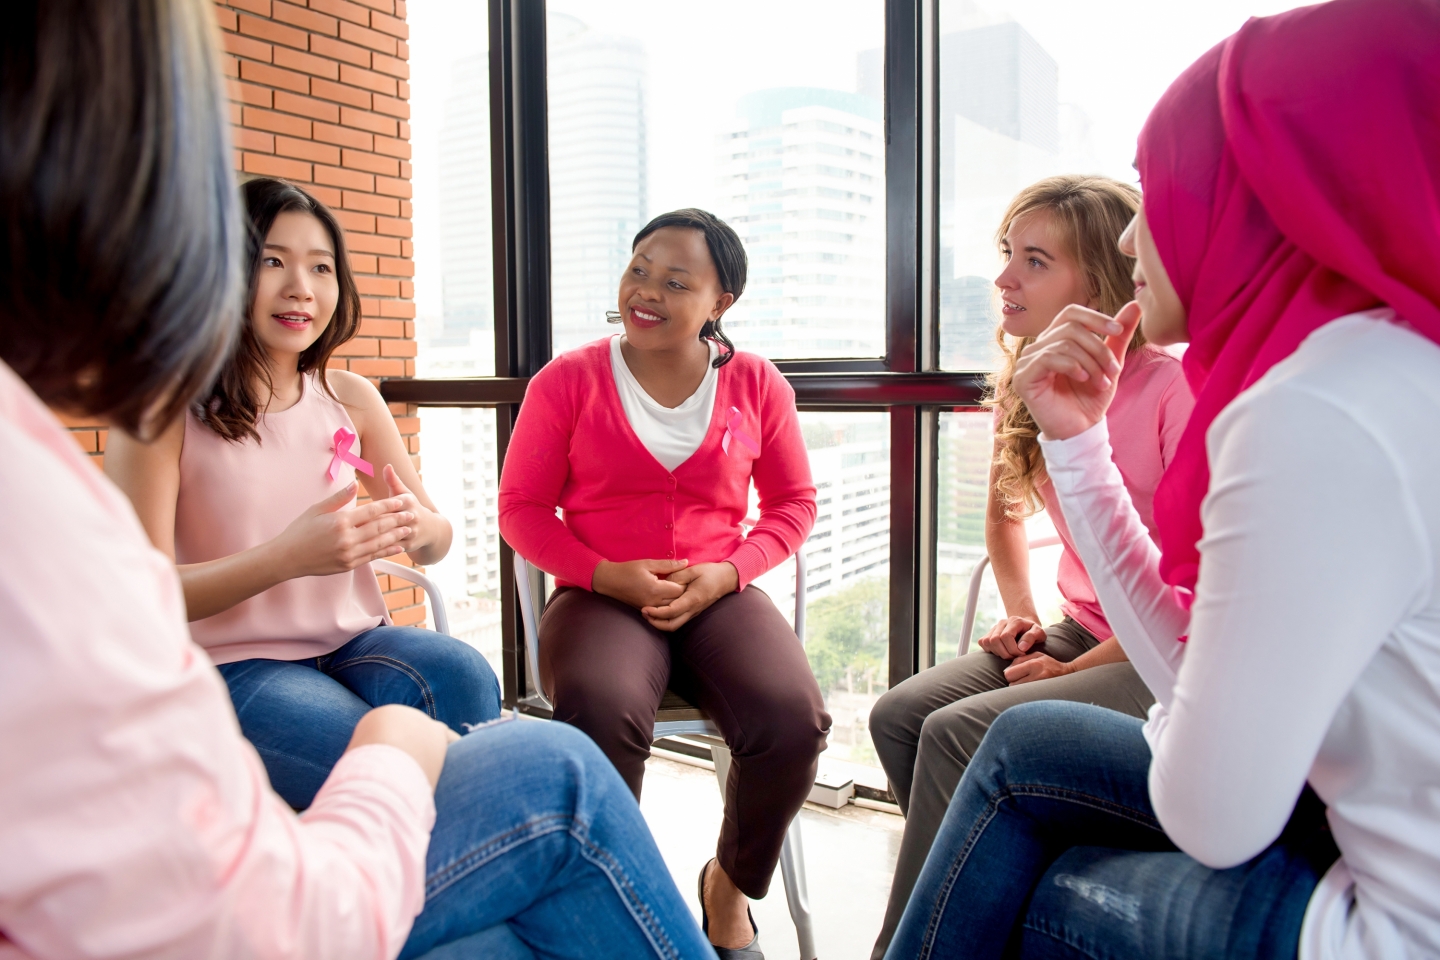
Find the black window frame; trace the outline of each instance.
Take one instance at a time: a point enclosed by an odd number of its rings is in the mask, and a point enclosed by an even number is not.
[[[886,354],[883,358],[776,361],[793,387],[801,410],[889,410],[891,431],[889,684],[893,687],[933,661],[938,420],[940,411],[980,408],[986,373],[938,371],[938,28],[938,0],[885,0]],[[542,0],[489,0],[491,140],[496,377],[385,380],[380,390],[387,401],[433,407],[492,407],[497,409],[497,446],[501,465],[527,382],[552,357],[547,134],[546,3]],[[501,539],[503,693],[505,705],[525,709],[534,680],[526,676],[525,650],[513,581],[513,550]]]

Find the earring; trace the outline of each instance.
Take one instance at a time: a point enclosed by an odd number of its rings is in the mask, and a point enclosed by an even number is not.
[[[622,322],[622,315],[617,311],[612,310],[606,312],[606,319],[608,323],[615,324]]]

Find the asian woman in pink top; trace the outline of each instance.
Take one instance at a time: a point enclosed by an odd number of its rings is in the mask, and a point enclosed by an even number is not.
[[[590,733],[638,797],[657,708],[667,685],[707,711],[721,729],[733,755],[716,858],[701,872],[700,899],[707,930],[722,959],[760,957],[746,897],[764,897],[789,823],[808,795],[831,722],[801,644],[769,598],[749,584],[802,546],[816,518],[815,493],[791,388],[771,362],[734,349],[721,329],[721,317],[744,289],[747,257],[733,229],[704,210],[683,210],[657,217],[639,232],[619,288],[617,321],[625,331],[557,357],[531,380],[507,454],[499,494],[501,535],[522,555],[558,579],[540,624],[540,680],[555,705],[556,717]],[[759,520],[746,536],[743,530],[751,482],[759,493]]]
[[[326,207],[298,187],[280,180],[256,177],[241,188],[249,217],[250,309],[237,349],[206,396],[154,442],[140,443],[119,432],[108,444],[105,471],[130,497],[155,546],[177,561],[193,636],[218,666],[231,692],[243,731],[260,753],[275,789],[297,809],[306,808],[345,748],[356,723],[370,708],[394,702],[417,707],[457,732],[500,715],[497,677],[479,652],[459,640],[421,628],[393,626],[369,561],[406,552],[417,563],[434,563],[446,554],[452,534],[448,521],[433,509],[388,407],[368,379],[328,365],[331,355],[360,331],[360,306],[339,223]],[[353,505],[359,485],[374,499],[364,506]]]
[[[243,737],[224,683],[187,628],[184,589],[171,557],[153,547],[128,500],[80,450],[53,410],[110,423],[112,439],[123,431],[154,437],[209,389],[242,323],[244,215],[237,202],[211,0],[24,0],[9,5],[0,43],[0,493],[0,532],[11,547],[0,562],[0,957],[4,960],[479,960],[714,957],[666,869],[631,794],[601,753],[581,734],[560,724],[495,722],[462,737],[417,709],[391,704],[365,713],[308,811],[299,816],[271,788],[258,755]]]
[[[1133,258],[1120,253],[1117,240],[1140,206],[1136,188],[1104,177],[1067,175],[1047,178],[1019,192],[1006,211],[997,237],[1005,265],[995,282],[1003,309],[997,336],[1006,352],[1004,366],[992,379],[996,434],[985,538],[1006,614],[979,642],[979,649],[925,671],[889,690],[870,713],[871,738],[907,819],[886,916],[872,956],[883,957],[962,774],[993,721],[1011,705],[1038,700],[1068,700],[1099,704],[1141,718],[1154,699],[1117,643],[1076,550],[1048,479],[1033,417],[1010,386],[1017,362],[1064,307],[1076,302],[1113,312],[1130,299]],[[1178,361],[1135,334],[1111,413],[1116,462],[1138,511],[1154,536],[1152,504],[1155,490],[1190,415],[1192,400]],[[1062,537],[1063,549],[1058,575],[1064,620],[1042,627],[1031,590],[1024,516],[1044,508]]]

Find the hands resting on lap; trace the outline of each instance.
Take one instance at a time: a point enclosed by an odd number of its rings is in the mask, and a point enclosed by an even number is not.
[[[592,582],[593,591],[617,599],[640,610],[648,623],[662,631],[674,631],[726,594],[734,592],[738,585],[738,572],[730,562],[690,564],[685,560],[638,560],[619,563],[602,561],[595,570]]]

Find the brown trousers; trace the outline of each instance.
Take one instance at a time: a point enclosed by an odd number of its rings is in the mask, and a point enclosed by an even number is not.
[[[554,718],[578,727],[597,743],[638,798],[651,745],[655,713],[667,686],[704,710],[718,726],[733,755],[726,786],[724,819],[717,848],[718,862],[740,890],[754,899],[765,896],[789,824],[809,794],[831,723],[801,644],[767,595],[753,586],[723,597],[672,634],[654,629],[633,607],[580,588],[561,588],[551,596],[540,622],[540,678],[555,708]]]

